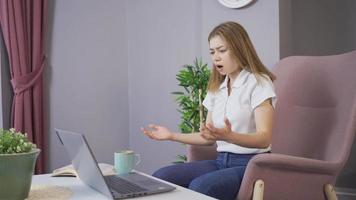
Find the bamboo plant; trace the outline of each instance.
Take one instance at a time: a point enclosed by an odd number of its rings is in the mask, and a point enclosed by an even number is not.
[[[181,115],[181,121],[179,125],[180,131],[185,134],[194,133],[199,131],[200,123],[204,122],[206,118],[207,111],[202,104],[202,100],[205,98],[207,91],[207,86],[210,74],[210,71],[207,64],[202,62],[201,57],[200,59],[196,58],[192,66],[188,64],[183,66],[183,69],[180,70],[176,76],[176,78],[179,82],[179,86],[183,88],[183,91],[173,92],[176,97],[176,101],[179,107],[178,111]],[[182,162],[186,161],[186,156],[178,155],[178,160],[175,162]]]

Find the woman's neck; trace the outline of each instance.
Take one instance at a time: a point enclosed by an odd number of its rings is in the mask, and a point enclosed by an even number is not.
[[[227,75],[229,79],[228,83],[228,87],[231,87],[238,76],[242,69],[240,68],[237,69],[233,72]]]
[[[228,95],[230,95],[232,86],[234,82],[238,76],[242,69],[240,68],[238,68],[238,69],[231,73],[226,76],[228,76],[228,80],[227,84],[228,88]]]

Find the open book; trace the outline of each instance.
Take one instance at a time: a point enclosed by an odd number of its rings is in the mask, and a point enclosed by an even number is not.
[[[78,175],[71,164],[57,169],[56,169],[53,171],[51,176],[54,177],[75,177]],[[116,175],[116,170],[115,172],[114,166],[113,166],[109,164],[103,163],[99,163],[99,167],[102,172],[104,176],[112,175]]]

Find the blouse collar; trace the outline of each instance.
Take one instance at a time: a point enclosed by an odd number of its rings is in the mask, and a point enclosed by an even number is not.
[[[250,72],[249,72],[244,69],[242,69],[239,73],[235,80],[234,81],[234,82],[232,86],[233,88],[237,88],[244,84],[246,82],[248,75],[249,77]],[[220,85],[219,89],[227,88],[227,85],[229,77],[226,75],[224,82]]]

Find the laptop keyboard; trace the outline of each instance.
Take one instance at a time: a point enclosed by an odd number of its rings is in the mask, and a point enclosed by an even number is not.
[[[141,187],[124,179],[117,176],[106,176],[105,178],[110,188],[114,189],[115,191],[119,193],[124,194],[134,193],[147,191],[147,189]]]

